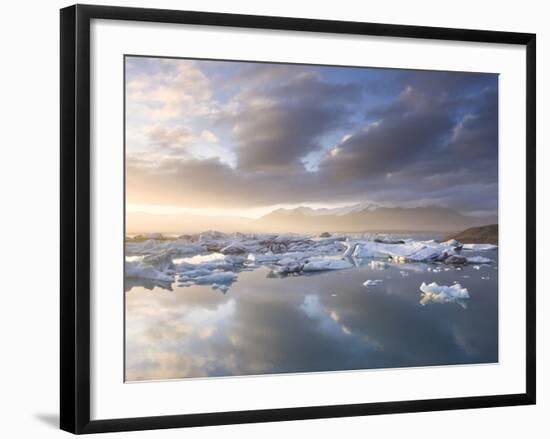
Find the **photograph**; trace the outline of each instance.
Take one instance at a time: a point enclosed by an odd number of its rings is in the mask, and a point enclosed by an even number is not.
[[[495,73],[398,69],[363,66],[320,65],[124,55],[124,225],[125,381],[130,382],[211,377],[306,373],[498,363],[498,213],[499,75]]]

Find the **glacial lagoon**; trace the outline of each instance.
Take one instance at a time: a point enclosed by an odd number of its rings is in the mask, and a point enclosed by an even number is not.
[[[445,264],[441,257],[431,257],[423,261],[394,257],[404,251],[408,255],[420,248],[425,253],[431,241],[408,237],[403,244],[373,243],[373,238],[339,237],[319,244],[317,240],[302,246],[300,252],[284,249],[279,253],[259,248],[247,248],[241,256],[220,254],[217,249],[203,251],[193,242],[184,250],[176,245],[149,240],[142,243],[127,243],[127,276],[125,282],[125,379],[133,381],[331,371],[382,368],[436,366],[498,362],[498,249],[472,246],[473,250],[460,249],[456,252],[475,262],[458,265]],[[425,293],[419,288],[434,284],[451,288]],[[343,261],[325,270],[319,262],[328,260]],[[143,264],[144,255],[155,263],[151,265],[140,265],[143,275],[136,269],[135,262]],[[349,254],[350,248],[365,257],[359,258]],[[306,263],[312,264],[319,269],[305,270]],[[466,295],[453,296],[454,291],[465,291]],[[447,249],[434,246],[447,257]],[[374,249],[382,254],[365,256]],[[231,238],[222,245],[231,245]]]

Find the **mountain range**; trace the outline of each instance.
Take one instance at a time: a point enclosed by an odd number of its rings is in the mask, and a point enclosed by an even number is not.
[[[216,217],[187,214],[175,215],[161,215],[142,213],[128,213],[126,228],[128,233],[156,232],[171,233],[195,233],[209,228],[227,232],[241,231],[246,232],[283,232],[306,233],[335,232],[455,232],[466,228],[498,223],[497,215],[479,217],[466,215],[454,209],[435,206],[413,207],[388,207],[366,202],[338,208],[314,208],[303,206],[290,209],[277,209],[257,219],[234,217]]]
[[[292,209],[278,209],[258,219],[255,223],[263,229],[274,231],[290,231],[302,233],[307,233],[327,231],[342,232],[380,231],[439,231],[443,232],[458,231],[470,227],[492,224],[497,222],[496,216],[489,216],[481,217],[465,215],[453,209],[435,206],[417,207],[409,208],[380,206],[368,203],[362,203],[347,207],[334,209],[314,209],[307,207],[300,207]]]

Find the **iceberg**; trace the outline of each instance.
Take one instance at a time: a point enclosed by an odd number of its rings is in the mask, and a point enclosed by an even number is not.
[[[194,279],[195,283],[200,284],[218,284],[218,288],[222,286],[219,284],[226,284],[231,283],[237,278],[237,274],[233,272],[215,272],[207,275],[199,276]]]
[[[467,258],[468,263],[481,264],[489,264],[495,261],[492,260],[492,259],[480,256],[473,256]]]
[[[144,265],[149,265],[161,271],[171,270],[174,267],[173,260],[174,255],[172,251],[164,251],[154,254],[146,255],[141,259],[140,263]]]
[[[312,259],[305,263],[303,267],[303,272],[310,272],[332,270],[336,270],[345,269],[353,267],[353,264],[345,260],[341,259],[321,258],[316,259]]]
[[[497,245],[489,244],[463,244],[463,248],[464,250],[483,251],[493,250],[498,248],[498,246]]]
[[[375,286],[379,285],[384,281],[382,280],[377,279],[375,280],[369,280],[371,279],[367,280],[363,283],[363,286],[367,287],[371,286]]]
[[[434,273],[451,270],[461,264],[489,264],[495,261],[475,254],[466,258],[469,251],[483,251],[498,248],[491,244],[462,244],[455,240],[440,242],[433,240],[418,240],[387,235],[364,233],[341,234],[337,233],[321,237],[313,235],[253,233],[224,233],[216,231],[207,231],[199,234],[187,234],[173,237],[155,233],[141,235],[126,240],[126,278],[145,279],[160,282],[173,282],[175,278],[180,285],[210,284],[217,285],[217,289],[234,281],[240,273],[264,267],[270,270],[268,277],[277,277],[360,267],[367,264],[373,270],[389,269],[391,264],[399,264],[399,275],[406,276],[408,271],[424,271],[428,269]],[[474,265],[473,269],[480,269],[479,265]],[[444,261],[450,266],[445,268]]]
[[[220,250],[220,253],[227,255],[240,255],[244,254],[248,252],[248,249],[243,245],[237,242],[233,242]]]
[[[161,271],[150,265],[144,264],[139,261],[125,261],[125,276],[128,278],[139,278],[146,279],[155,280],[163,282],[173,282],[173,276],[166,274]]]
[[[252,254],[252,253],[248,255],[247,260],[253,262],[259,263],[274,262],[280,259],[280,256],[272,254],[273,253],[259,254]]]
[[[455,246],[438,243],[434,241],[401,241],[404,243],[384,242],[380,242],[374,241],[362,241],[354,243],[347,243],[347,248],[343,256],[350,255],[357,258],[390,258],[395,262],[403,263],[411,261],[416,262],[439,260],[443,260],[448,257],[456,254],[457,251]]]

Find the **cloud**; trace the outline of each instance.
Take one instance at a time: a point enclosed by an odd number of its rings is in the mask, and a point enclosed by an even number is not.
[[[181,126],[171,127],[160,124],[155,125],[144,129],[144,133],[150,147],[154,147],[159,153],[184,157],[194,153],[195,146],[207,143],[212,144],[216,144],[219,140],[215,134],[208,130],[203,130],[199,133],[197,133],[187,126]]]
[[[127,201],[131,203],[179,205],[189,207],[251,207],[312,202],[323,203],[371,200],[384,204],[409,205],[437,204],[467,211],[496,211],[498,200],[498,79],[497,75],[401,70],[341,69],[294,65],[183,62],[133,65],[130,84],[136,107],[128,107],[129,117],[140,122],[143,108],[150,112],[146,118],[149,127],[141,139],[143,149],[127,156]],[[138,82],[148,77],[147,86]],[[133,128],[143,126],[134,122]]]
[[[294,68],[282,83],[278,66],[262,67],[260,76],[274,85],[246,89],[234,97],[228,105],[229,111],[219,116],[223,123],[231,125],[232,138],[236,145],[239,168],[247,171],[298,172],[303,170],[301,159],[311,152],[322,148],[321,139],[329,130],[345,126],[352,108],[351,104],[355,103],[360,89],[357,84],[333,84],[322,81],[318,75]],[[288,72],[288,68],[282,66],[283,70]]]
[[[160,60],[153,63],[151,59],[141,58],[130,58],[126,61],[132,64],[129,68],[130,72],[134,72],[126,82],[126,97],[127,113],[133,117],[140,116],[154,122],[161,122],[180,118],[190,115],[206,115],[212,111],[212,92],[210,82],[206,75],[197,67],[193,61],[183,60]]]
[[[452,128],[452,123],[448,116],[444,114],[439,106],[428,105],[425,98],[407,87],[397,100],[388,108],[375,114],[378,120],[367,124],[337,146],[338,153],[332,155],[321,164],[321,170],[337,180],[343,179],[370,178],[400,169],[403,165],[419,158],[438,147],[445,134]]]

